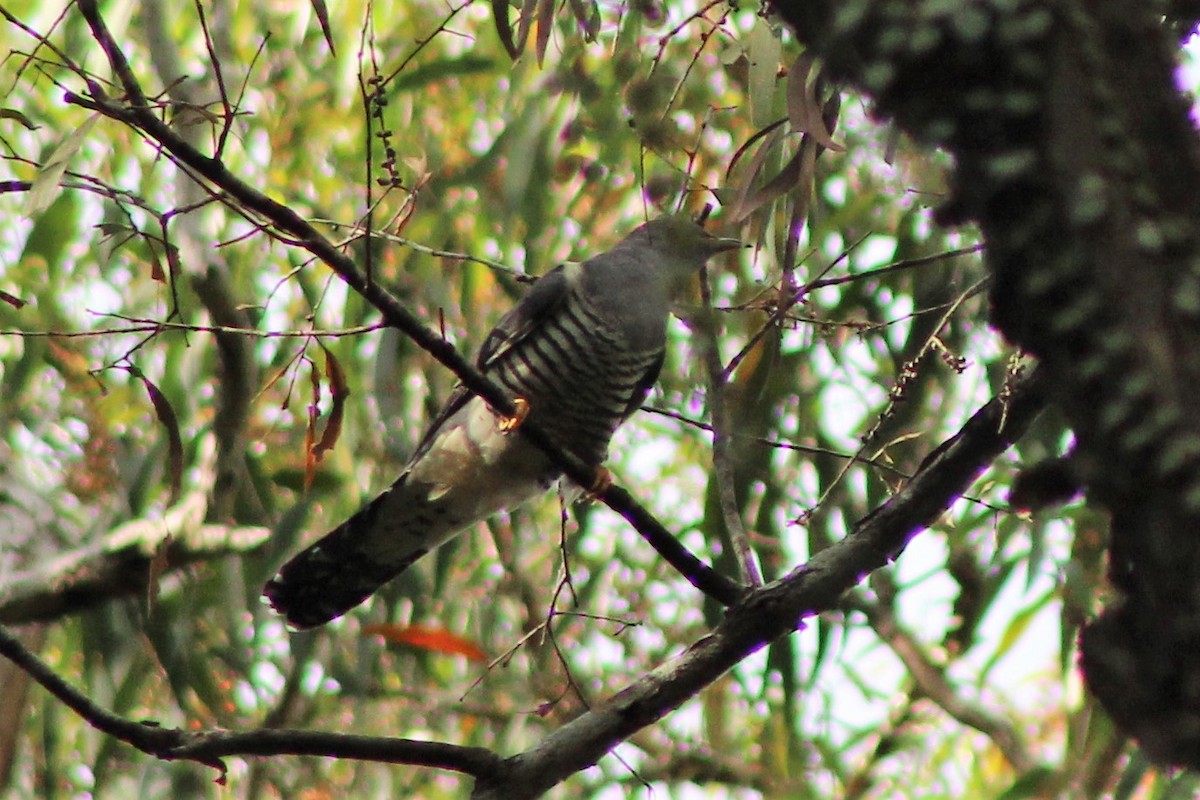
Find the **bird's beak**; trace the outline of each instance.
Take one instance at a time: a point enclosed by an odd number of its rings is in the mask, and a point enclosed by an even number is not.
[[[709,241],[708,244],[714,255],[718,253],[751,246],[737,239],[717,237],[713,236]]]

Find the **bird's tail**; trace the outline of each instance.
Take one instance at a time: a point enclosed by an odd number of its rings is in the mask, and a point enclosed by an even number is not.
[[[293,627],[306,628],[323,624],[352,609],[426,553],[453,537],[459,532],[502,509],[511,510],[545,490],[556,475],[543,456],[518,437],[510,437],[496,425],[495,416],[483,401],[475,398],[445,424],[394,485],[337,528],[285,564],[263,590],[270,603]]]
[[[404,535],[407,520],[397,518],[397,507],[411,506],[404,495],[411,494],[403,476],[398,482],[332,531],[288,561],[265,586],[263,594],[277,612],[285,616],[289,625],[301,629],[322,625],[342,615],[361,603],[448,536],[448,532],[430,530],[429,521],[418,510],[417,515],[423,523],[420,536]]]

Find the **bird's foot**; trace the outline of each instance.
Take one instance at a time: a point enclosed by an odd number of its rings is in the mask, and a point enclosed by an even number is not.
[[[506,416],[501,418],[498,424],[498,428],[501,433],[507,434],[519,428],[529,414],[530,408],[528,401],[519,396],[513,399],[515,410],[511,416]]]
[[[601,465],[597,467],[594,479],[591,486],[586,489],[584,497],[585,501],[592,502],[598,500],[612,485],[614,481],[612,474],[607,468]]]

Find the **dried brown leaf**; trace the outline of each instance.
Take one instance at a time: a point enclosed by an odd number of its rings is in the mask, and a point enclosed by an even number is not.
[[[169,531],[156,546],[154,553],[148,565],[147,586],[147,609],[152,611],[159,596],[161,576],[169,569],[168,551],[173,538]]]
[[[346,399],[350,394],[344,371],[335,356],[322,344],[321,346],[326,358],[326,379],[328,380],[332,403],[330,414],[320,439],[311,449],[314,462],[319,462],[327,452],[335,446],[343,426]]]
[[[165,396],[157,386],[138,370],[133,372],[142,381],[154,409],[157,418],[166,431],[168,439],[168,463],[170,486],[170,504],[174,504],[178,499],[181,489],[183,466],[183,449],[178,420],[173,408]]]
[[[17,309],[23,308],[28,302],[16,296],[2,290],[0,290],[0,301],[2,301]]]
[[[316,426],[319,413],[319,407],[321,380],[320,374],[315,364],[306,358],[309,362],[312,393],[311,401],[307,408],[307,416],[304,445],[304,487],[306,491],[311,488],[315,472],[317,460],[314,444],[316,440]]]
[[[166,283],[166,276],[160,258],[155,250],[151,247],[150,251],[151,267],[150,276],[152,280],[161,283]]]

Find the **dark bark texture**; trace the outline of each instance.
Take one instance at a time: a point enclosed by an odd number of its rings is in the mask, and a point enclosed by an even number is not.
[[[1081,636],[1081,663],[1088,685],[1120,725],[1158,762],[1200,767],[1200,392],[1200,300],[1200,159],[1187,99],[1175,87],[1173,72],[1178,38],[1194,19],[1185,4],[1163,5],[1136,0],[1033,2],[1010,0],[944,3],[879,0],[776,0],[774,7],[835,75],[871,95],[878,109],[920,140],[947,148],[957,159],[952,201],[943,209],[943,222],[976,220],[985,234],[992,285],[993,321],[1006,336],[1042,360],[1049,392],[1072,425],[1079,444],[1074,465],[1091,501],[1111,513],[1110,576],[1116,594]]]

